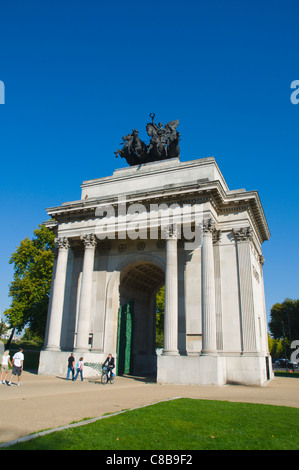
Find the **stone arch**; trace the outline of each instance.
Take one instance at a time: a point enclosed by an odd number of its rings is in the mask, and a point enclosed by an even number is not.
[[[111,351],[116,354],[117,350],[118,318],[119,308],[134,298],[134,316],[133,373],[137,375],[141,374],[156,373],[155,334],[155,300],[158,289],[164,285],[165,279],[165,265],[164,260],[153,255],[145,254],[134,254],[123,259],[111,274],[107,283],[106,296],[105,341],[104,348],[105,352]]]

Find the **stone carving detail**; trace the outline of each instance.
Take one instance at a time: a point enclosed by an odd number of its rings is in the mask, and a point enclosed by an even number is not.
[[[140,242],[137,244],[137,248],[139,251],[143,251],[145,248],[145,244],[144,242]]]
[[[106,241],[102,241],[98,242],[98,251],[102,254],[106,254],[110,252],[111,248],[111,241],[109,240],[104,240]]]
[[[217,229],[215,221],[211,218],[207,219],[204,219],[202,223],[202,228],[203,234],[207,234],[210,233],[212,234],[212,238],[213,244],[214,244],[220,241],[221,235],[221,230]]]
[[[55,239],[55,242],[58,248],[58,250],[65,249],[69,249],[70,245],[67,237],[60,237]]]
[[[161,239],[162,240],[158,240],[156,244],[157,248],[160,249],[164,249],[165,247],[165,240]]]
[[[257,281],[260,282],[259,275],[254,265],[252,265],[253,270],[253,274]]]
[[[82,236],[79,238],[83,241],[85,248],[94,247],[95,247],[97,243],[96,238],[94,234],[89,234]]]
[[[259,260],[260,266],[263,266],[265,262],[265,259],[263,255],[260,255]]]
[[[236,241],[238,242],[243,241],[251,241],[252,239],[252,229],[249,227],[242,227],[238,229],[233,229],[233,233]]]
[[[220,241],[222,232],[220,231],[222,230],[219,230],[215,228],[215,229],[212,234],[213,242],[214,244]]]
[[[202,223],[202,224],[203,233],[212,233],[212,235],[214,234],[216,230],[216,226],[215,221],[211,218],[207,219],[204,219]]]
[[[126,251],[126,244],[123,243],[118,246],[118,250],[121,254],[122,253]]]
[[[178,239],[179,237],[179,229],[177,225],[178,224],[171,224],[163,228],[162,229],[162,237],[167,240],[170,239]]]

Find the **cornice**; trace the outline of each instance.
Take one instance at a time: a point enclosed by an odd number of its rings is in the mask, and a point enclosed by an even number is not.
[[[52,220],[45,222],[49,228],[54,228],[55,224],[60,223],[85,220],[96,217],[95,213],[97,208],[110,205],[116,208],[121,200],[125,200],[127,204],[138,203],[142,204],[147,207],[151,204],[171,204],[175,203],[182,204],[201,204],[209,201],[218,215],[247,211],[250,217],[255,230],[261,243],[270,238],[270,233],[262,205],[257,191],[245,191],[244,189],[234,190],[225,190],[222,183],[219,180],[211,181],[205,178],[185,183],[169,184],[154,188],[153,190],[139,190],[120,194],[116,197],[107,196],[99,198],[92,198],[64,203],[62,205],[46,209]],[[206,162],[211,163],[210,157]]]

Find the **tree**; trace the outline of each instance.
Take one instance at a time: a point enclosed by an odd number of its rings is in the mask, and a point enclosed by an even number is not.
[[[272,357],[277,359],[281,358],[290,357],[291,352],[290,345],[286,338],[273,339],[269,334],[268,337],[269,351]]]
[[[14,265],[14,276],[9,288],[9,295],[12,299],[11,306],[4,313],[10,323],[11,327],[21,331],[26,325],[32,333],[42,338],[44,338],[53,266],[54,256],[55,234],[43,225],[39,225],[34,232],[34,236],[31,240],[27,237],[22,241],[10,258],[9,262]]]
[[[275,339],[286,338],[288,342],[292,342],[294,340],[299,339],[299,300],[292,300],[287,298],[281,303],[277,303],[272,306],[270,313],[270,317],[269,328],[272,335]]]

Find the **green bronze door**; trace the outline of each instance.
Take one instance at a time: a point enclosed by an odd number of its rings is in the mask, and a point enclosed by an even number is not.
[[[118,324],[117,356],[117,375],[132,374],[133,350],[133,336],[134,314],[134,299],[126,304],[120,307],[119,311]]]

